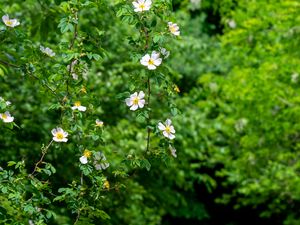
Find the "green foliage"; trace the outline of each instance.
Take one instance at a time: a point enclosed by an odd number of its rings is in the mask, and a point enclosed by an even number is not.
[[[11,28],[0,21],[0,109],[0,113],[9,111],[14,120],[6,124],[1,113],[0,137],[0,224],[126,224],[136,225],[172,224],[167,218],[204,223],[213,219],[202,195],[212,195],[215,206],[223,205],[234,210],[256,208],[261,218],[282,218],[279,224],[298,225],[300,219],[298,208],[300,200],[298,151],[299,147],[299,64],[299,12],[300,4],[297,0],[267,1],[263,0],[243,1],[226,0],[202,1],[153,0],[149,11],[135,12],[132,1],[122,0],[26,0],[2,0],[0,4],[1,17],[6,14],[20,21],[20,25]],[[163,48],[170,52],[170,57],[163,57],[161,52],[162,64],[152,71],[140,63],[141,57]],[[145,93],[145,106],[134,111],[130,110],[124,100],[140,90]],[[173,140],[164,137],[158,126],[159,121],[164,123],[167,118],[171,118],[177,133]],[[67,142],[54,142],[51,130],[57,126],[68,132]],[[168,22],[179,23],[181,36],[174,36],[168,28]],[[86,111],[72,109],[79,101]],[[82,156],[86,157],[87,163],[82,163]],[[216,195],[217,190],[221,190],[221,195]],[[229,224],[240,224],[234,220]]]

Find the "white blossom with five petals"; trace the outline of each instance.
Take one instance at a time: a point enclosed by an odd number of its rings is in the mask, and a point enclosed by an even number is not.
[[[172,140],[173,139],[175,138],[175,130],[173,124],[172,126],[172,121],[169,119],[167,119],[164,124],[160,122],[159,121],[158,126],[159,130],[163,131],[163,135],[168,138]]]
[[[14,118],[14,116],[13,118],[7,110],[5,113],[1,113],[0,116],[0,117],[3,121],[4,123],[8,123],[13,122]]]
[[[152,2],[151,0],[139,0],[132,2],[132,3],[134,7],[134,11],[137,12],[141,12],[150,10]]]
[[[180,35],[180,32],[179,27],[176,23],[168,22],[168,26],[169,30],[173,35],[178,36]]]
[[[67,136],[68,138],[68,133],[61,128],[59,127],[57,128],[52,129],[51,134],[52,132],[53,138],[53,140],[56,142],[66,142],[68,141]]]
[[[148,67],[149,70],[155,70],[157,66],[158,66],[162,63],[162,59],[160,57],[160,53],[159,53],[155,51],[153,51],[151,55],[151,56],[148,54],[144,55],[140,61],[141,64]]]
[[[10,19],[8,15],[4,15],[3,17],[2,15],[2,19],[5,25],[9,27],[15,27],[21,24],[20,23],[17,19]]]
[[[130,110],[134,111],[138,109],[139,108],[143,108],[145,104],[145,100],[144,99],[145,95],[143,91],[140,91],[139,94],[136,92],[134,94],[130,95],[130,98],[127,98],[125,101],[128,107],[129,105],[130,109]]]

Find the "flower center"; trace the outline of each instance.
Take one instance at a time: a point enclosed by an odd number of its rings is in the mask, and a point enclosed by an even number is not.
[[[2,113],[4,114],[0,114],[2,115],[2,119],[4,119],[4,120],[8,118],[6,114]]]
[[[5,23],[8,25],[12,25],[12,21],[9,20]]]
[[[77,101],[73,104],[77,107],[81,106],[81,102],[79,101]]]
[[[56,138],[62,140],[64,137],[63,133],[57,133],[56,136]]]
[[[137,98],[136,96],[133,100],[133,104],[136,105],[138,104],[139,100],[138,96]]]
[[[171,132],[170,126],[166,126],[165,130],[169,135]]]
[[[176,26],[170,26],[170,28],[169,28],[172,33],[176,32],[177,31],[175,27]]]
[[[153,59],[149,59],[148,64],[150,65],[154,65],[154,60]]]
[[[144,10],[145,6],[145,4],[143,3],[139,5],[140,9],[143,10]]]
[[[84,157],[89,158],[91,156],[92,152],[88,150],[85,150],[83,154],[83,156],[86,156]]]

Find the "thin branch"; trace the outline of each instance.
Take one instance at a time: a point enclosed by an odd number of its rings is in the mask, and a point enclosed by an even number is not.
[[[55,95],[57,95],[55,91],[55,90],[52,89],[48,84],[41,82],[39,78],[32,73],[30,71],[29,74],[31,76],[42,83],[42,85],[48,89]]]
[[[149,128],[150,122],[150,110],[148,115],[147,122],[147,127],[148,125],[147,132],[147,151],[149,151],[150,143],[150,137],[151,129]],[[148,76],[147,84],[148,88],[148,108],[150,108],[150,101],[151,91],[151,87],[150,76]]]
[[[35,165],[35,167],[33,171],[30,175],[33,176],[33,175],[36,171],[39,165],[42,163],[45,156],[49,148],[53,142],[53,140],[51,140],[49,144],[42,150],[42,155],[40,159]]]
[[[16,68],[20,68],[20,66],[7,62],[1,59],[0,58],[0,63],[4,65],[9,66]]]
[[[77,21],[77,23],[75,23],[74,28],[73,39],[72,37],[71,43],[69,47],[69,51],[70,50],[73,48],[78,35],[78,12],[75,13],[75,18]],[[68,77],[67,78],[66,85],[67,91],[67,95],[69,95],[69,81],[71,76],[72,68],[73,70],[72,65],[76,59],[72,59],[69,65]]]

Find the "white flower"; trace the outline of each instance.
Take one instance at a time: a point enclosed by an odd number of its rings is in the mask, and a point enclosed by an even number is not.
[[[236,28],[236,22],[232,19],[230,20],[228,20],[228,26],[233,29]]]
[[[179,27],[176,23],[168,22],[168,26],[169,30],[173,35],[178,36],[180,35],[180,32]]]
[[[98,152],[94,154],[94,165],[96,170],[104,170],[108,168],[109,166],[109,164],[106,159],[105,155],[101,152]]]
[[[92,152],[86,149],[83,154],[79,159],[82,164],[87,164],[88,162],[88,158],[90,158],[92,154]]]
[[[74,80],[78,80],[78,75],[76,73],[72,73],[72,77]]]
[[[134,7],[134,11],[136,12],[140,12],[147,11],[150,9],[152,2],[151,0],[138,0],[136,1],[135,1],[132,3]]]
[[[125,101],[128,107],[129,105],[130,109],[130,110],[134,111],[138,109],[139,108],[143,108],[145,104],[145,100],[143,99],[145,95],[143,91],[140,91],[139,94],[136,92],[134,94],[130,95],[130,98],[127,98]]]
[[[74,104],[74,106],[70,108],[73,110],[86,111],[86,107],[82,106],[81,107],[81,102],[80,101],[76,101]]]
[[[17,19],[9,19],[9,16],[8,15],[4,15],[3,17],[2,15],[2,19],[6,26],[10,27],[14,27],[20,25],[20,21],[19,23]]]
[[[177,158],[176,149],[171,145],[169,145],[169,149],[171,154],[174,158]]]
[[[291,82],[293,83],[297,83],[299,79],[299,74],[297,73],[293,73],[291,76]]]
[[[104,122],[98,119],[96,119],[95,123],[96,121],[96,126],[99,127],[100,127],[104,126]]]
[[[42,52],[50,57],[54,57],[55,56],[55,52],[53,52],[53,50],[47,47],[46,48],[42,46],[40,46],[40,49]]]
[[[67,138],[68,134],[67,132],[62,129],[63,128],[57,127],[59,128],[52,129],[51,134],[52,132],[53,138],[53,140],[56,142],[67,142],[68,140]]]
[[[3,121],[4,123],[8,123],[13,122],[14,118],[14,116],[13,118],[7,110],[5,113],[1,113],[0,116],[0,117]]]
[[[174,136],[175,131],[174,126],[170,125],[172,124],[172,121],[169,119],[168,118],[165,122],[165,125],[160,122],[159,121],[158,126],[159,130],[163,131],[163,135],[168,138],[172,140],[173,139],[175,138],[175,134]]]
[[[144,55],[140,61],[141,64],[148,67],[149,70],[155,70],[157,66],[158,66],[162,63],[162,59],[160,57],[159,59],[160,55],[158,52],[154,51],[153,51],[151,55],[147,54],[145,56]]]
[[[160,52],[164,57],[164,59],[168,58],[170,54],[171,53],[164,48],[162,48],[161,47]]]

